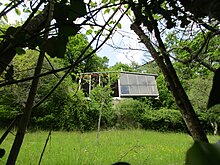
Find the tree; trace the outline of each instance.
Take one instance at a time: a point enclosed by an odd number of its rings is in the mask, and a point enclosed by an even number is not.
[[[178,4],[172,1],[151,1],[148,3],[132,3],[131,8],[135,16],[135,20],[131,27],[134,31],[139,37],[141,41],[148,49],[154,59],[162,71],[169,86],[175,98],[176,103],[180,109],[185,122],[194,140],[199,140],[203,141],[208,142],[208,140],[201,126],[197,116],[180,81],[178,77],[171,61],[169,56],[171,56],[166,47],[161,36],[162,34],[163,27],[158,26],[160,21],[166,23],[165,28],[170,29],[176,26],[176,22],[174,22],[175,18],[179,18],[180,22],[179,24],[182,28],[187,26],[190,22],[187,17],[186,13],[180,10]],[[147,28],[149,32],[154,32],[155,40],[153,45],[149,35],[142,30],[141,25],[142,24]],[[155,42],[158,44],[155,46]]]
[[[172,54],[174,62],[174,66],[179,77],[185,89],[189,95],[189,97],[196,110],[200,110],[205,111],[207,110],[207,105],[209,93],[211,86],[211,80],[213,75],[213,71],[215,71],[219,66],[219,47],[218,49],[219,36],[217,36],[210,38],[207,44],[204,48],[205,49],[200,51],[196,58],[193,55],[200,49],[200,45],[204,45],[204,39],[206,36],[206,34],[200,32],[196,33],[194,37],[190,41],[185,39],[179,39],[174,31],[167,36],[165,44],[170,49],[170,53]]]
[[[75,76],[79,73],[94,72],[105,70],[108,68],[108,61],[109,61],[107,57],[102,57],[96,56],[98,55],[94,53],[90,58],[86,58],[77,65],[77,67],[75,67],[72,73],[73,80],[75,80]],[[65,54],[64,59],[65,60],[67,65],[69,64],[73,64],[80,56],[83,51],[85,50],[89,43],[88,40],[84,34],[78,34],[73,37],[70,37],[69,41],[67,45],[67,49]],[[90,46],[87,50],[82,57],[83,58],[89,55],[93,50],[94,49]]]
[[[219,60],[219,49],[216,43],[220,42],[219,41],[219,36],[214,36],[210,37],[208,33],[207,34],[199,32],[195,32],[195,33],[191,40],[178,38],[176,32],[171,32],[166,38],[166,46],[169,50],[170,54],[173,54],[172,58],[176,61],[174,65],[177,72],[182,74],[182,75],[185,79],[194,78],[198,76],[202,76],[207,75],[216,70],[219,66],[218,62]],[[183,70],[181,71],[177,69],[180,68]],[[204,39],[208,40],[204,42]],[[203,46],[201,48],[201,45],[205,45]]]
[[[91,92],[90,98],[91,100],[91,109],[93,109],[93,111],[99,111],[99,115],[97,125],[97,136],[96,141],[97,139],[97,144],[99,144],[99,140],[100,134],[101,123],[108,124],[109,124],[109,120],[110,122],[113,115],[114,117],[112,109],[112,98],[110,94],[112,93],[111,89],[109,85],[103,87],[101,86],[96,86]],[[103,116],[105,120],[103,123]]]
[[[121,71],[134,72],[135,70],[133,67],[127,64],[124,64],[120,62],[117,62],[114,66],[110,67],[110,70],[113,71]]]

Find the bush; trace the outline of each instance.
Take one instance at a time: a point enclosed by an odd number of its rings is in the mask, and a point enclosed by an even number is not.
[[[145,111],[145,113],[140,120],[140,123],[144,129],[150,130],[163,131],[185,132],[188,132],[187,128],[183,119],[182,118],[180,111],[176,110],[168,109],[161,109],[159,110],[155,110]],[[197,114],[201,124],[203,128],[206,133],[213,133],[213,128],[211,125],[211,120],[213,123],[213,115],[209,110],[208,112],[204,111],[198,111]],[[220,125],[220,117],[214,115],[214,120],[217,124],[219,128]]]
[[[97,113],[93,111],[90,110],[89,105],[90,104],[88,99],[85,98],[83,93],[82,91],[78,91],[77,93],[72,96],[71,104],[65,106],[63,111],[62,114],[62,121],[64,121],[62,127],[65,130],[71,131],[73,130],[86,131],[93,130],[94,128],[95,123],[94,119],[97,115]]]
[[[113,108],[113,105],[111,93],[112,92],[110,87],[108,86],[103,87],[99,86],[96,86],[91,92],[90,99],[90,107],[89,105],[90,110],[96,112],[97,114],[98,115],[94,118],[96,129],[99,117],[100,112],[101,110],[101,128],[105,128],[104,129],[113,127],[115,125],[116,121],[116,117],[115,112]]]
[[[141,117],[140,122],[143,128],[149,130],[165,131],[169,131],[182,132],[182,131],[186,132],[187,130],[187,129],[180,113],[178,110],[164,109],[160,109],[162,110],[153,110],[145,111],[145,114]]]
[[[62,84],[62,86],[59,86],[57,90],[53,93],[51,97],[47,100],[38,108],[34,111],[33,116],[32,125],[33,127],[45,130],[45,129],[62,130],[71,131],[75,130],[80,131],[88,131],[93,130],[96,128],[98,117],[98,111],[93,108],[91,101],[86,98],[81,90],[77,90],[78,86],[77,84],[68,85]],[[71,91],[70,89],[71,86]],[[65,90],[68,89],[70,90]]]
[[[68,78],[54,91],[48,99],[44,101],[41,105],[32,111],[32,118],[31,122],[30,127],[33,127],[45,130],[46,129],[60,130],[65,128],[63,127],[68,120],[69,120],[68,116],[66,116],[64,112],[66,107],[71,107],[74,101],[72,96],[73,94],[72,93],[77,90],[77,84],[72,84],[71,80]],[[42,88],[38,91],[41,92]],[[48,88],[47,91],[49,91]]]
[[[116,108],[117,120],[117,125],[115,125],[119,128],[125,129],[126,128],[137,128],[141,127],[140,122],[140,120],[142,116],[145,112],[145,110],[149,110],[150,108],[148,105],[141,101],[132,99],[130,98],[131,99],[126,99],[122,100],[117,104]]]
[[[7,128],[10,124],[16,117],[19,113],[18,109],[14,108],[9,109],[10,107],[2,105],[0,105],[0,124],[1,128]]]

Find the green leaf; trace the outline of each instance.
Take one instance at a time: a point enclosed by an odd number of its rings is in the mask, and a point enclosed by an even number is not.
[[[93,2],[91,1],[90,3],[91,7],[97,7],[97,2]]]
[[[192,147],[187,151],[186,160],[186,165],[219,165],[220,159],[220,142],[218,142],[214,144],[210,144],[203,142],[195,141]]]
[[[126,13],[126,14],[131,15],[131,10],[128,10]]]
[[[20,47],[16,47],[15,49],[17,54],[20,55],[25,54],[25,50],[24,49]]]
[[[19,9],[17,8],[15,8],[15,12],[19,17],[21,14],[21,13]]]
[[[3,15],[4,20],[7,22],[8,22],[8,17],[5,15]]]
[[[23,12],[26,13],[30,13],[32,12],[28,9],[25,9],[24,7]]]
[[[70,4],[71,4],[69,8],[68,9],[68,17],[69,19],[74,21],[75,19],[83,16],[87,14],[86,7],[85,3],[81,0],[70,0]]]
[[[97,35],[100,31],[101,30],[96,30],[93,32]]]
[[[68,10],[69,10],[67,5],[65,5],[61,3],[56,3],[54,9],[54,15],[53,15],[55,20],[56,20],[58,24],[63,24],[61,23],[66,22],[68,14]]]
[[[102,0],[102,3],[107,3],[109,1],[107,0]]]
[[[108,9],[105,9],[104,14],[110,13],[110,8],[106,8]]]
[[[76,35],[74,34],[78,34],[76,33],[78,32],[80,28],[76,26],[73,25],[75,24],[65,24],[67,25],[63,25],[59,27],[59,36],[67,36],[65,37]]]
[[[2,158],[5,154],[5,150],[1,148],[0,149],[0,158]]]
[[[117,26],[120,30],[122,28],[121,23],[118,23]]]
[[[113,20],[109,21],[108,25],[109,24],[114,24],[115,22],[116,21]]]
[[[40,44],[40,49],[46,52],[47,52],[48,55],[53,58],[54,57],[63,58],[66,51],[66,47],[68,39],[66,38],[68,37],[53,37],[49,39],[48,40],[48,41],[41,45]]]
[[[90,29],[86,31],[86,35],[91,35],[93,31],[94,30]]]
[[[114,7],[111,9],[115,12],[117,9],[118,8]]]

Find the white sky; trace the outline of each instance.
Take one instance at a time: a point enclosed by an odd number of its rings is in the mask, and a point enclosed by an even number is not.
[[[140,64],[143,63],[143,59],[144,59],[143,55],[143,51],[137,50],[129,50],[129,48],[136,49],[140,48],[140,44],[138,42],[137,36],[130,28],[131,23],[130,22],[128,18],[124,17],[121,22],[122,26],[122,28],[118,30],[120,32],[118,33],[116,32],[111,40],[108,41],[107,44],[105,44],[97,54],[101,56],[107,56],[109,59],[109,65],[111,66],[115,64],[116,62],[120,62],[128,64],[132,62],[130,61],[134,61]],[[110,46],[108,45],[112,45],[116,47],[123,48],[125,49],[119,49],[113,48]]]

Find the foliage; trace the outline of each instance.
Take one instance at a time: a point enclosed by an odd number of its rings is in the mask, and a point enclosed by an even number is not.
[[[29,29],[28,24],[30,20],[29,18],[21,27],[10,27],[3,33],[4,43],[1,43],[0,51],[3,58],[9,60],[1,60],[1,63],[5,65],[3,68],[9,67],[6,75],[6,80],[10,80],[10,76],[8,71],[12,71],[11,66],[7,66],[10,61],[16,53],[21,54],[26,51],[22,48],[27,47],[33,49],[37,47],[46,52],[52,57],[63,57],[68,39],[68,36],[76,34],[80,28],[73,23],[76,19],[87,14],[86,9],[86,5],[81,1],[55,1],[54,15],[52,16],[56,23],[53,25],[57,30],[52,29],[53,32],[58,32],[45,41],[41,34],[46,31],[45,29],[47,17],[42,20],[38,26],[31,26],[36,27],[34,30],[27,32]],[[139,28],[142,23],[148,30],[148,31],[154,33],[156,38],[159,43],[159,52],[153,49],[157,43],[152,46],[153,50],[157,55],[158,63],[160,62],[161,66],[164,66],[164,73],[167,73],[166,77],[172,90],[178,104],[183,113],[188,114],[187,111],[194,111],[187,97],[177,76],[167,55],[168,53],[164,47],[162,39],[160,37],[160,33],[164,30],[158,28],[170,29],[176,27],[177,24],[182,28],[189,25],[192,17],[181,7],[180,3],[172,1],[147,1],[149,2],[140,1],[136,2],[128,1],[133,11],[136,18],[135,23]],[[199,17],[203,17],[210,13],[205,10],[198,12],[189,8],[183,1],[179,1],[184,5],[185,9],[190,11],[194,14],[193,21]],[[207,139],[202,131],[190,129],[196,135],[200,134],[201,138],[205,140]],[[15,6],[12,7],[19,16],[21,14],[15,1]],[[62,105],[66,103],[56,98],[54,100]],[[46,6],[41,15],[48,15]],[[167,24],[164,26],[158,26],[158,21]],[[36,15],[37,8],[36,6],[36,11],[32,10],[32,15]],[[160,57],[160,52],[165,59],[165,63]],[[191,122],[197,121],[196,117],[191,118]],[[7,21],[4,11],[1,15]],[[185,119],[186,123],[191,116],[187,116]],[[104,0],[103,0],[103,3],[113,2]],[[203,22],[197,21],[203,26]],[[32,2],[30,1],[31,6],[30,9],[32,9]],[[89,18],[94,16],[91,14]],[[117,27],[121,27],[119,23]],[[62,97],[67,101],[66,97]],[[49,119],[54,117],[49,116]],[[21,4],[22,2],[16,2]],[[210,11],[216,11],[215,9]],[[96,6],[95,3],[92,5]],[[200,4],[204,4],[204,2]]]
[[[177,110],[165,109],[161,109],[159,110],[149,110],[144,113],[141,119],[141,123],[143,128],[149,130],[155,130],[164,132],[168,131],[181,132],[186,132],[187,128],[186,127],[179,111]]]
[[[60,89],[57,89],[57,94],[56,92],[52,95],[50,99],[44,103],[37,109],[33,115],[33,123],[35,126],[44,130],[46,129],[61,130],[68,130],[66,131],[78,130],[82,132],[87,131],[95,130],[97,125],[100,107],[103,102],[99,101],[105,98],[102,111],[102,128],[111,128],[114,124],[114,115],[112,107],[112,101],[110,96],[103,96],[103,94],[109,93],[107,92],[103,93],[103,89],[98,87],[94,88],[89,99],[84,97],[83,91],[77,90],[77,84],[73,84],[71,89],[69,91],[63,90],[66,88],[70,88],[70,86],[60,86]],[[66,91],[68,93],[63,93]]]
[[[156,60],[154,60],[146,62],[146,64],[142,65],[137,68],[138,72],[147,73],[153,74],[157,74],[160,75],[161,73],[161,72],[155,61]]]
[[[161,73],[157,78],[156,80],[158,88],[159,94],[159,98],[156,103],[159,108],[161,107],[165,107],[169,109],[177,109],[177,106],[173,97],[170,90],[169,91],[169,87],[166,82],[163,75]]]
[[[134,72],[135,70],[136,69],[132,68],[132,66],[127,65],[129,64],[124,64],[120,62],[117,62],[115,65],[109,68],[110,71],[121,71]]]
[[[185,88],[187,89],[187,93],[192,104],[195,109],[195,110],[200,111],[206,111],[207,109],[207,105],[210,91],[211,87],[211,83],[210,82],[212,81],[212,77],[210,76],[200,76],[202,77],[197,77],[193,79],[187,80],[189,81],[185,82]]]
[[[85,131],[92,130],[94,129],[94,125],[95,123],[93,118],[97,116],[96,112],[90,111],[89,106],[89,102],[84,96],[83,92],[79,90],[80,91],[75,91],[70,93],[70,102],[66,102],[68,103],[64,105],[63,110],[60,114],[60,119],[62,126],[61,124],[61,129],[69,131],[76,130],[78,130],[82,132]],[[76,83],[75,86],[76,87],[77,87]]]
[[[32,114],[31,127],[33,128],[58,130],[62,129],[67,130],[91,130],[94,125],[94,118],[88,113],[91,113],[88,108],[88,102],[80,91],[77,92],[78,85],[72,83],[69,76],[64,81],[55,91],[41,106],[34,110]],[[23,110],[29,89],[30,89],[30,82],[27,81],[16,85],[14,85],[1,88],[1,93],[5,96],[0,99],[1,105],[1,116],[2,127],[7,126],[15,117],[19,113]],[[29,50],[24,55],[20,56],[16,56],[11,64],[14,69],[14,74],[9,78],[14,79],[23,79],[32,76],[37,58],[37,52]],[[60,72],[59,74],[51,75],[41,78],[38,93],[37,91],[36,102],[37,102],[44,98],[53,87],[57,83],[59,79],[64,73]],[[69,45],[69,47],[72,43],[76,47],[69,48],[67,54],[70,53],[75,54],[79,51],[83,51],[88,43],[84,35],[77,35],[71,38]],[[107,59],[99,57],[95,54],[92,58],[87,60],[87,63],[81,63],[80,66],[87,69],[91,69],[95,71],[101,67],[107,67],[105,63],[106,63]],[[60,68],[64,67],[67,64],[62,60],[57,58],[53,58],[46,57],[51,62],[45,61],[43,67],[42,72],[47,72],[48,70]],[[93,49],[89,49],[90,53]],[[74,96],[73,93],[77,93]]]
[[[216,105],[214,106],[209,109],[205,111],[198,111],[197,113],[201,123],[202,124],[205,131],[211,133],[215,135],[216,133],[219,134],[219,129],[218,129],[220,125],[220,112],[219,105]]]
[[[53,93],[49,98],[38,107],[34,110],[33,109],[31,126],[37,128],[42,129],[46,129],[59,130],[64,128],[62,127],[64,123],[68,121],[68,116],[64,115],[65,107],[71,105],[73,100],[70,93],[73,92],[77,91],[77,85],[73,84],[71,87],[71,82],[70,78],[67,78]],[[38,91],[44,96],[45,93],[52,88],[54,84],[53,79],[48,79],[48,82],[44,82],[43,88]],[[68,129],[68,128],[69,127],[65,128]]]
[[[211,86],[211,78],[213,75],[212,71],[215,71],[219,66],[219,47],[218,49],[219,36],[215,36],[209,39],[210,33],[205,34],[197,31],[196,35],[192,36],[191,40],[184,38],[180,40],[174,31],[167,36],[166,41],[166,46],[171,50],[175,57],[174,67],[185,89],[186,90],[195,109],[206,110],[207,108],[205,104],[207,104],[208,96],[207,96],[210,90]],[[204,45],[204,39],[208,40],[208,44],[205,48],[201,49],[201,45]],[[214,91],[218,93],[218,87],[216,87]],[[212,100],[218,98],[217,94]],[[218,84],[218,82],[215,83]]]
[[[87,14],[86,7],[85,3],[81,1],[71,1],[67,3],[64,1],[53,1],[55,2],[53,11],[53,15],[50,16],[54,19],[56,23],[55,23],[57,30],[57,34],[50,37],[46,42],[42,35],[39,34],[41,30],[42,30],[47,26],[45,22],[48,12],[49,5],[45,5],[44,9],[37,14],[30,22],[26,22],[21,26],[15,27],[11,26],[3,33],[6,35],[1,36],[5,40],[11,44],[16,48],[22,49],[25,52],[23,48],[27,47],[31,49],[35,49],[37,47],[45,51],[52,57],[63,57],[66,49],[66,45],[68,41],[68,36],[74,35],[78,32],[80,28],[73,23],[76,19],[83,16]],[[19,8],[15,8],[21,3],[25,9],[26,8],[29,12],[26,14],[35,13],[39,6],[34,9],[31,7],[27,9],[29,5],[21,2],[17,2],[17,5],[15,2],[14,6],[16,13],[20,15]],[[6,4],[6,8],[10,6],[9,4]],[[2,51],[5,49],[2,47],[0,49]],[[32,2],[30,2],[30,6],[32,7]],[[16,33],[16,37],[9,37],[15,35]],[[40,5],[41,3],[37,4]],[[5,16],[6,18],[6,13]]]
[[[204,43],[204,38],[208,38],[206,37],[209,36],[209,32],[208,34],[199,33],[198,31],[190,40],[186,39],[181,39],[183,40],[177,39],[176,33],[172,33],[167,36],[166,43],[167,44],[174,55],[176,60],[175,61],[174,66],[181,80],[185,79],[187,81],[188,79],[195,78],[201,76],[206,76],[210,74],[213,70],[219,67],[218,60],[219,62],[219,49],[216,45],[219,41],[219,36],[214,37],[210,39],[205,51],[201,51],[201,47]]]
[[[128,128],[137,128],[141,127],[140,121],[142,116],[145,112],[146,111],[151,109],[150,105],[148,105],[141,101],[130,98],[131,99],[124,99],[119,101],[119,103],[118,104],[116,100],[116,106],[117,122],[116,127],[125,129]]]
[[[25,105],[28,92],[30,88],[30,82],[26,82],[18,84],[2,87],[0,88],[2,96],[0,100],[1,108],[1,119],[2,123],[4,121],[1,126],[8,126],[11,121],[15,118],[15,116],[22,112]],[[13,61],[11,64],[16,71],[13,75],[10,75],[10,79],[20,79],[25,78],[33,74],[33,69],[35,65],[35,61],[37,57],[36,52],[32,51],[27,51],[27,54],[26,54],[22,56],[17,56]],[[2,75],[1,79],[4,79]]]
[[[58,114],[63,108],[64,104],[68,103],[69,99],[69,92],[70,86],[72,82],[68,77],[61,85],[61,86],[57,88],[52,96],[40,107],[34,110],[32,116],[35,120],[35,124],[38,123],[39,128],[45,129],[49,129],[53,125],[56,129],[56,124],[60,123],[55,120],[60,118]],[[9,124],[15,117],[18,113],[22,113],[26,103],[26,99],[30,88],[30,81],[26,81],[15,85],[6,86],[1,88],[2,96],[0,101],[1,103],[1,121],[5,121],[2,126],[8,126]],[[37,52],[35,51],[28,50],[26,54],[21,56],[16,56],[11,64],[14,67],[15,71],[12,78],[15,79],[21,79],[29,77],[33,75],[33,71],[35,66],[35,62],[37,58]],[[40,82],[39,89],[36,96],[36,103],[46,96],[56,83],[60,79],[58,78],[64,74],[62,72],[55,75],[51,75],[43,77]],[[54,58],[54,59],[47,57],[51,61],[50,65],[46,60],[43,66],[43,73],[51,69],[51,62],[53,65],[53,69],[58,68],[63,66],[63,62],[59,59]]]
[[[144,112],[139,120],[142,127],[143,128],[147,130],[153,130],[165,132],[169,131],[176,132],[188,132],[184,121],[181,116],[180,112],[178,110],[162,108],[158,110],[147,110]],[[207,133],[213,134],[215,128],[213,128],[212,123],[216,122],[216,123],[219,128],[220,124],[219,112],[215,110],[211,111],[197,111],[197,114],[203,129]],[[219,129],[218,132],[219,134]]]
[[[98,112],[96,113],[99,114],[101,113],[101,127],[104,128],[110,128],[115,125],[115,114],[114,112],[112,98],[110,94],[112,93],[111,89],[109,85],[102,87],[101,86],[97,86],[92,89],[90,97],[90,104],[89,109],[92,111]],[[98,122],[98,115],[96,119],[95,117],[93,121]]]
[[[108,65],[107,66],[108,60],[108,58],[106,57],[101,57],[97,56],[97,54],[90,55],[90,54],[93,50],[94,49],[90,46],[86,51],[86,49],[89,44],[89,43],[85,35],[81,34],[78,34],[73,37],[69,37],[69,41],[67,45],[67,48],[64,60],[65,60],[67,64],[72,64],[78,61],[80,60],[78,59],[84,59],[84,60],[80,62],[74,70],[72,74],[83,73],[90,72],[101,71],[107,69]],[[90,56],[90,58],[85,58],[88,56]]]
[[[220,125],[220,121],[214,120],[213,121],[213,116],[212,116],[213,114],[208,111],[202,111],[204,112],[198,111],[197,110],[197,114],[201,124],[205,132],[208,133],[213,134],[214,132],[214,128],[212,126],[212,122],[216,122],[219,126]]]

